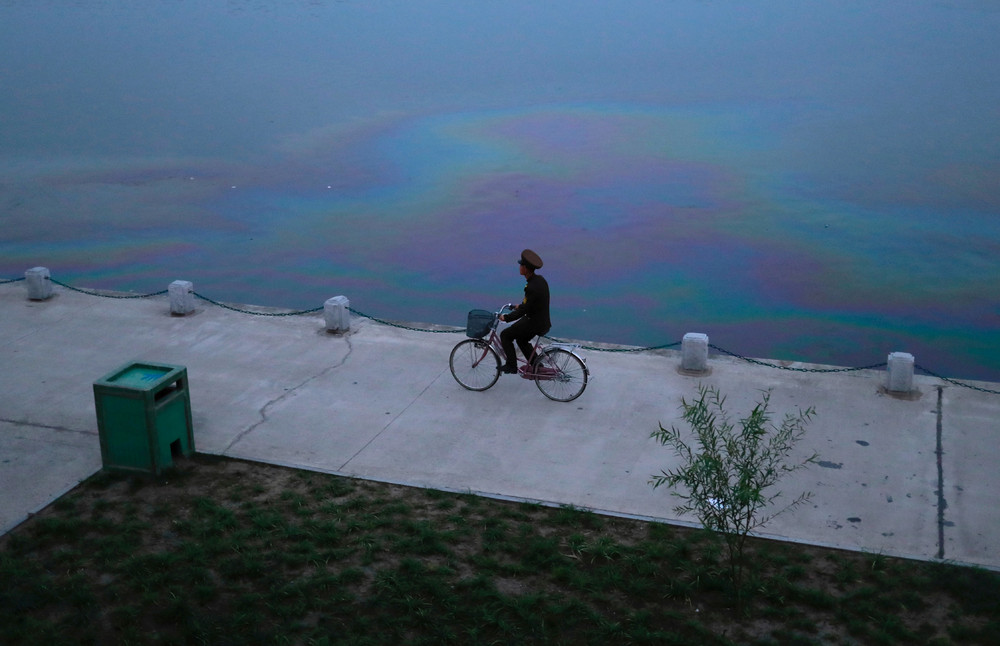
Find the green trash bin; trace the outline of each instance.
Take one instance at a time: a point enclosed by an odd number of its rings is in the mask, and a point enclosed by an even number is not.
[[[188,456],[195,451],[187,371],[183,366],[145,362],[132,362],[108,374],[93,384],[103,466],[107,469],[136,471],[159,475],[163,470],[172,466],[174,455]]]

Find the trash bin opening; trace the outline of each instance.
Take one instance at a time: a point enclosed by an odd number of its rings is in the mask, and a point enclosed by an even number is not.
[[[163,388],[154,394],[154,402],[159,402],[175,393],[183,390],[184,386],[183,379],[178,379],[177,381]]]

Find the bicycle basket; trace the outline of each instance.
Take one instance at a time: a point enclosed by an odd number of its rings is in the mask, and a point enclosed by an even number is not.
[[[468,314],[466,336],[473,338],[482,338],[488,334],[493,323],[494,319],[494,313],[484,310],[471,310]]]

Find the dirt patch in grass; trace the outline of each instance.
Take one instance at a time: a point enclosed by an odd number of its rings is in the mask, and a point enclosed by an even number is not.
[[[716,537],[701,531],[596,515],[588,512],[405,487],[234,460],[196,455],[160,479],[99,473],[0,540],[0,644],[208,643],[379,644],[455,643],[844,644],[992,644],[1000,630],[1000,575],[983,570],[757,540],[750,547],[746,609],[736,612],[722,547]]]

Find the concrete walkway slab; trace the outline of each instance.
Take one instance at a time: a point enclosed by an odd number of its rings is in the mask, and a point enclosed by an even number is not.
[[[0,421],[0,480],[4,494],[0,498],[0,534],[5,533],[67,492],[101,468],[101,456],[97,432],[82,432],[61,428],[51,428]]]
[[[0,509],[0,530],[6,531],[101,467],[92,382],[129,361],[143,360],[185,365],[188,370],[196,446],[199,451],[371,479],[584,507],[604,512],[692,524],[697,519],[676,517],[671,492],[649,486],[650,476],[676,465],[676,457],[649,437],[659,424],[679,426],[681,398],[694,399],[700,383],[720,388],[734,421],[746,414],[768,389],[775,418],[813,405],[817,413],[796,453],[799,458],[817,451],[821,461],[781,482],[787,499],[811,490],[811,502],[773,520],[761,533],[779,539],[928,559],[942,558],[1000,569],[1000,473],[990,464],[1000,418],[1000,397],[919,375],[914,380],[919,396],[900,400],[881,392],[886,373],[875,370],[829,373],[781,370],[729,357],[711,357],[709,374],[696,378],[679,374],[680,355],[677,351],[609,352],[582,350],[594,377],[583,397],[568,403],[551,402],[529,381],[506,375],[488,392],[467,392],[454,381],[447,366],[450,349],[465,336],[407,330],[353,317],[350,334],[327,334],[321,315],[251,316],[200,301],[194,315],[171,317],[167,296],[144,299],[107,299],[57,287],[49,301],[28,302],[23,284],[0,284],[0,481],[6,494]]]

